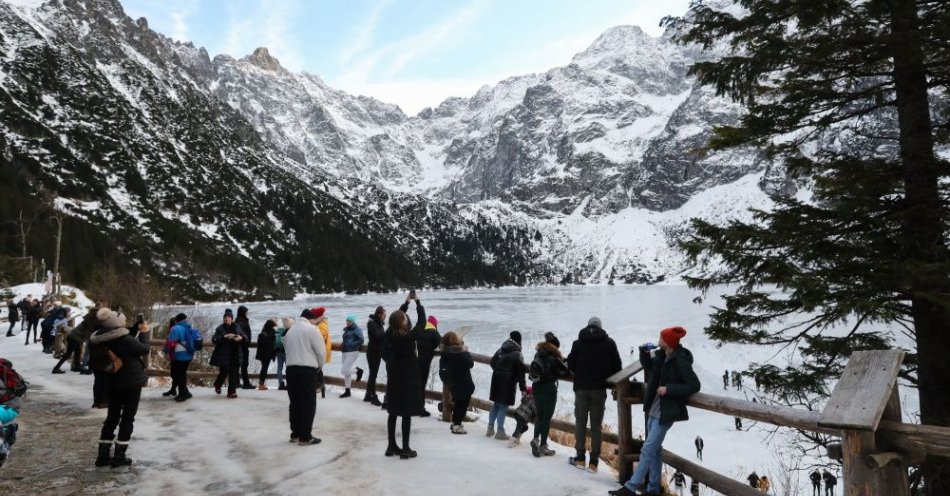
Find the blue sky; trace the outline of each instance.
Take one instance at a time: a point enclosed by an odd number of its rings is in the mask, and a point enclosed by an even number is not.
[[[658,22],[666,14],[684,14],[690,0],[120,0],[130,17],[147,17],[151,28],[179,40],[206,47],[211,55],[225,53],[239,58],[264,45],[288,69],[316,74],[333,86],[355,94],[369,95],[398,105],[412,115],[424,107],[436,105],[449,96],[471,96],[482,84],[492,84],[508,76],[542,71],[568,63],[573,55],[591,44],[605,30],[616,25],[635,24],[654,36],[660,33]]]

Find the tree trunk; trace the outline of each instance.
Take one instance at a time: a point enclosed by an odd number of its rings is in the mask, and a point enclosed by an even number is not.
[[[941,262],[945,254],[943,226],[938,181],[940,166],[934,152],[934,142],[930,117],[926,73],[920,35],[916,2],[912,0],[888,0],[891,26],[889,45],[894,63],[893,71],[900,135],[900,154],[905,192],[903,219],[903,253],[906,265],[904,285],[910,293],[919,360],[918,381],[922,424],[950,426],[950,361],[945,359],[950,351],[950,313],[933,299],[934,295],[948,292],[947,275],[935,269],[933,264]],[[929,457],[922,468],[927,495],[950,495],[950,460]]]

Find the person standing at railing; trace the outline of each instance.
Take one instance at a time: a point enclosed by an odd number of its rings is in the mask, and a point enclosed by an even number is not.
[[[226,309],[223,318],[223,323],[216,328],[212,341],[215,346],[210,359],[210,364],[219,367],[219,373],[214,382],[215,394],[220,394],[225,379],[229,380],[227,398],[237,398],[237,392],[242,355],[241,343],[249,340],[249,336],[245,335],[243,331],[234,321],[231,309]]]
[[[275,353],[276,332],[277,322],[273,319],[268,319],[264,325],[258,336],[257,343],[257,349],[255,355],[256,360],[261,361],[258,390],[268,390],[266,383],[266,378],[270,362],[273,361]]]
[[[431,370],[431,363],[434,358],[435,350],[441,345],[441,336],[438,330],[439,321],[435,316],[430,315],[425,323],[420,333],[416,336],[420,377],[420,390],[424,399],[426,387],[428,383]],[[421,414],[422,417],[428,417],[431,415],[425,408],[423,403]],[[400,308],[404,312],[408,311],[408,299]],[[414,294],[414,290],[410,294]]]
[[[508,440],[509,436],[505,432],[504,425],[508,408],[515,403],[515,392],[517,386],[523,393],[526,388],[524,364],[521,343],[521,334],[517,331],[512,331],[509,337],[493,355],[490,362],[492,373],[490,392],[490,399],[493,403],[489,416],[486,437],[494,437],[499,440]],[[497,433],[495,427],[497,421]]]
[[[239,343],[241,355],[240,370],[242,384],[241,389],[255,389],[250,380],[248,371],[249,363],[249,350],[252,333],[248,317],[248,308],[242,305],[238,307],[237,316],[234,321],[235,325],[239,328],[244,337]]]
[[[373,314],[369,316],[367,326],[368,342],[366,352],[366,357],[369,369],[369,376],[367,384],[366,393],[363,401],[368,402],[375,406],[379,406],[382,404],[379,400],[376,393],[376,385],[378,373],[381,361],[381,351],[382,341],[385,334],[384,325],[386,314],[384,307],[378,306]]]
[[[328,319],[325,314],[326,308],[321,306],[311,309],[317,317],[317,323],[316,325],[323,339],[326,352],[325,357],[325,363],[331,363],[332,359],[332,341]],[[319,388],[321,392],[321,398],[325,398],[326,390],[325,382],[323,382],[323,377],[321,374],[320,379]]]
[[[277,328],[275,332],[275,338],[274,351],[277,367],[278,390],[286,390],[287,388],[284,379],[284,368],[286,360],[286,354],[283,340],[288,330],[293,326],[294,320],[285,316],[281,321],[282,327]]]
[[[607,379],[623,368],[616,344],[602,327],[601,320],[595,316],[590,318],[586,327],[579,332],[578,339],[574,341],[567,359],[568,370],[574,374],[575,416],[575,446],[576,456],[569,459],[569,462],[579,469],[586,469],[593,473],[597,472],[601,452],[602,434],[602,425],[607,395]],[[588,416],[590,420],[591,440],[590,459],[585,460]]]
[[[180,313],[173,318],[175,324],[169,332],[165,346],[165,351],[171,360],[170,371],[172,382],[171,389],[163,394],[164,397],[173,396],[176,402],[184,402],[192,397],[187,386],[187,372],[196,352],[196,337],[200,339],[200,332],[193,328],[187,320],[187,315]]]
[[[340,398],[349,398],[351,395],[352,376],[356,373],[357,377],[357,381],[361,380],[363,374],[363,370],[355,365],[359,357],[359,350],[365,341],[362,330],[356,323],[356,316],[351,314],[346,317],[346,324],[343,331],[341,348],[342,356],[342,373],[344,376],[344,383],[345,391],[340,396]]]
[[[471,355],[458,335],[453,332],[448,332],[442,339],[442,354],[440,359],[439,368],[440,379],[449,387],[454,405],[452,414],[450,433],[462,435],[467,433],[462,424],[475,388],[471,373],[474,363]]]
[[[405,312],[400,309],[389,316],[389,324],[384,337],[381,354],[386,363],[387,377],[387,386],[385,407],[388,413],[387,427],[388,443],[385,456],[397,455],[402,459],[416,458],[417,454],[410,446],[411,417],[422,414],[424,400],[420,378],[419,358],[416,350],[418,336],[423,333],[426,322],[426,313],[420,301],[416,299],[417,320],[414,328]],[[395,437],[396,421],[402,416],[401,426],[402,430],[402,447],[397,446]],[[408,308],[408,301],[403,307]]]
[[[646,440],[641,450],[640,460],[633,475],[620,489],[608,493],[613,496],[660,495],[660,480],[662,469],[662,444],[667,432],[675,422],[689,420],[686,402],[689,397],[701,389],[701,384],[693,369],[693,357],[690,351],[679,343],[686,334],[686,330],[678,326],[664,329],[660,332],[659,348],[651,344],[645,344],[640,347],[640,363],[644,366],[647,382],[645,386],[643,406],[648,418]],[[646,491],[640,488],[646,482]]]
[[[529,368],[529,374],[532,384],[538,416],[534,431],[534,435],[530,444],[533,457],[552,456],[556,453],[547,446],[547,442],[550,429],[550,423],[556,407],[559,378],[565,375],[567,371],[567,367],[560,349],[560,341],[551,331],[544,334],[544,340],[536,345],[536,353]]]

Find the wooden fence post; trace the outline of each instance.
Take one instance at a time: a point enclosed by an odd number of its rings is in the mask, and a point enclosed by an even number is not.
[[[632,395],[632,389],[629,380],[622,380],[616,384],[615,389],[616,399],[618,410],[618,465],[619,479],[621,483],[626,482],[633,474],[633,464],[629,455],[633,455],[632,430],[632,409],[629,399]]]

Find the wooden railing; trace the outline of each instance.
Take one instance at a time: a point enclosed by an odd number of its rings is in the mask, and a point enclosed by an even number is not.
[[[810,432],[839,436],[842,442],[841,459],[844,469],[845,496],[908,496],[907,467],[921,462],[927,456],[950,457],[950,428],[902,423],[896,378],[905,353],[896,350],[855,352],[822,413],[702,393],[693,394],[686,402],[690,407]],[[643,441],[634,438],[633,405],[642,404],[644,383],[634,377],[645,369],[637,360],[608,379],[618,411],[618,433],[603,432],[603,441],[617,446],[619,481],[624,482],[632,476],[634,463],[638,461]],[[664,462],[702,484],[726,496],[762,496],[761,492],[746,484],[701,466],[664,449],[662,456]],[[442,418],[449,421],[452,401],[450,393],[445,387],[442,391],[425,391],[426,399],[443,402]],[[574,434],[575,424],[552,418],[551,429]],[[485,410],[491,409],[492,402],[472,397],[471,406]],[[490,356],[471,352],[474,363],[489,365]],[[343,386],[343,378],[325,375],[326,384]],[[189,377],[212,378],[218,374],[211,372],[190,372]],[[351,387],[365,390],[367,382],[352,380]],[[150,376],[168,376],[168,371],[151,369]],[[162,340],[151,340],[150,345],[159,348],[165,344]],[[376,385],[377,391],[386,392],[385,382]],[[340,343],[333,343],[333,351],[340,351]],[[211,341],[205,341],[205,349],[213,348]]]

